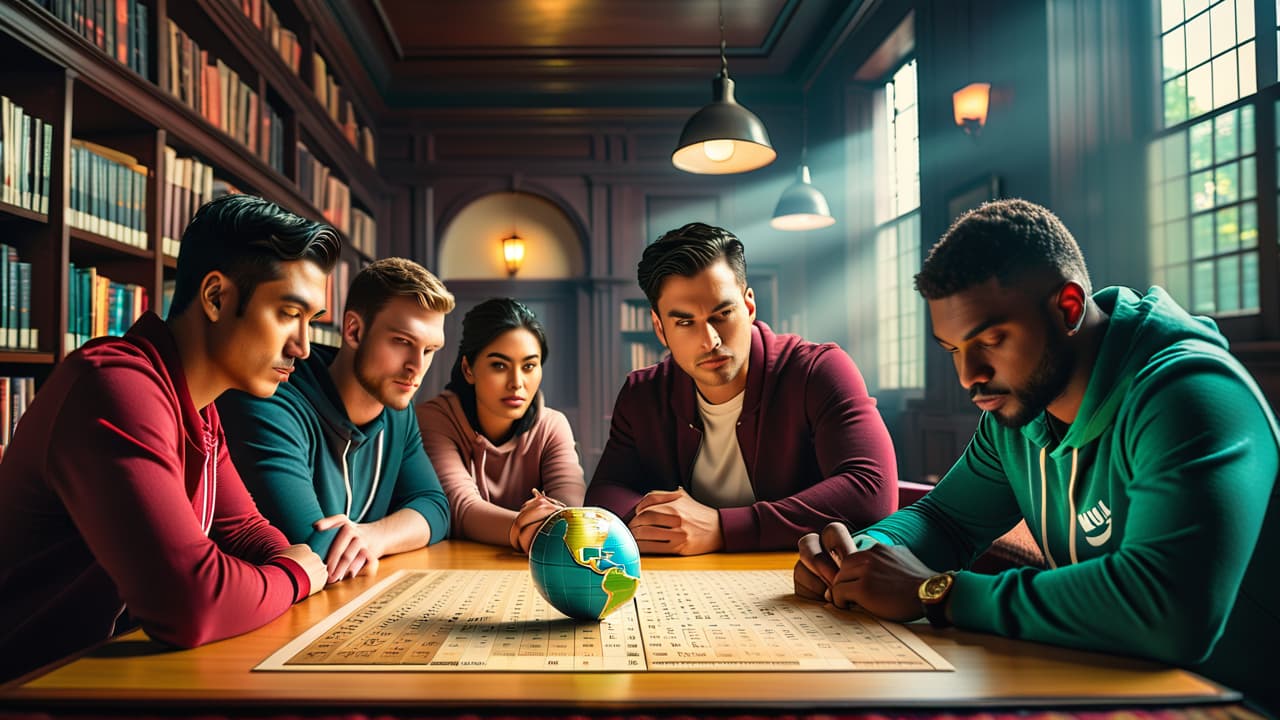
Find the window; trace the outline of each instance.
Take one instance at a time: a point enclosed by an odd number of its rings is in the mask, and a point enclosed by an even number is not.
[[[883,87],[883,122],[876,122],[875,254],[877,302],[877,384],[880,389],[919,388],[924,385],[924,304],[914,289],[912,279],[920,264],[920,199],[919,132],[917,97],[917,63],[913,59],[900,67]]]
[[[1260,310],[1257,131],[1256,100],[1259,73],[1256,62],[1255,3],[1250,0],[1160,0],[1158,46],[1161,70],[1162,130],[1147,149],[1149,251],[1152,279],[1192,312],[1223,317],[1257,314]]]

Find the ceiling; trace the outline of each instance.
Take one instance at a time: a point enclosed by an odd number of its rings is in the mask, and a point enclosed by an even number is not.
[[[327,0],[388,108],[442,108],[689,107],[709,101],[711,80],[718,70],[718,0]],[[723,0],[729,74],[739,83],[739,99],[748,104],[767,98],[798,99],[802,83],[819,67],[864,0]]]

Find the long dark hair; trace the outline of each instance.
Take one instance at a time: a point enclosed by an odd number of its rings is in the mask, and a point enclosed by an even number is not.
[[[480,429],[476,406],[475,387],[465,379],[462,368],[464,358],[473,369],[480,351],[501,335],[511,330],[524,328],[535,336],[540,346],[541,362],[545,364],[549,353],[545,329],[531,309],[514,298],[491,298],[477,305],[466,313],[462,322],[462,333],[457,356],[446,388],[456,394],[472,428]],[[524,416],[515,422],[506,436],[495,443],[499,445],[531,429],[536,419],[538,403],[535,396]]]

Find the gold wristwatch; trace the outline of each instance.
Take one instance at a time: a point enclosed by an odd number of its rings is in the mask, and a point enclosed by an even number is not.
[[[918,597],[922,605],[925,617],[934,628],[946,628],[953,625],[947,617],[947,601],[955,580],[953,572],[949,572],[933,575],[920,584],[918,591]]]

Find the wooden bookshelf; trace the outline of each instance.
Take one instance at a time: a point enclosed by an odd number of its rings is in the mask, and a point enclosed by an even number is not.
[[[311,0],[254,0],[271,9],[275,26],[285,30],[300,62],[296,73],[273,43],[270,27],[260,27],[237,0],[130,0],[130,18],[141,4],[146,22],[113,34],[126,45],[113,44],[76,21],[60,0],[0,0],[0,91],[35,121],[52,127],[47,213],[0,200],[0,233],[30,275],[30,326],[39,340],[34,350],[0,347],[0,376],[34,376],[39,384],[69,351],[68,330],[75,325],[71,296],[76,278],[70,267],[90,268],[118,283],[141,286],[151,308],[159,313],[166,284],[173,279],[177,260],[164,252],[161,235],[170,211],[166,157],[193,159],[212,169],[213,178],[244,192],[260,195],[308,218],[324,219],[324,203],[315,203],[299,186],[298,144],[301,140],[345,187],[351,204],[374,219],[374,250],[387,248],[389,188],[316,98],[309,59],[322,43],[345,42],[342,38],[320,38],[325,9]],[[236,89],[238,103],[220,115],[217,107],[184,101],[174,87],[170,41],[174,25],[207,55],[212,75],[236,80],[218,86]],[[107,160],[106,178],[143,178],[135,181],[107,179],[91,192],[84,189],[83,150],[72,151],[73,141],[119,153],[121,170]],[[360,125],[376,135],[369,104],[351,90],[363,86],[345,75],[349,68],[329,67]],[[113,216],[113,222],[91,230],[72,199]],[[358,251],[348,243],[343,256],[353,271],[382,253]],[[271,135],[273,125],[279,149],[273,166],[265,146]],[[188,64],[188,78],[206,72]],[[129,233],[122,234],[118,220],[127,221]]]

